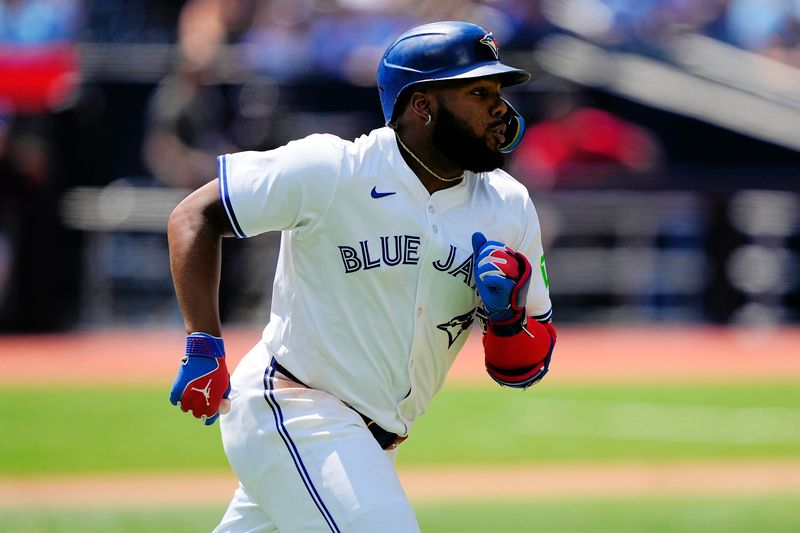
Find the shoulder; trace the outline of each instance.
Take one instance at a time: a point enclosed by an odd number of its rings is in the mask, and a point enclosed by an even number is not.
[[[349,147],[352,143],[332,134],[315,133],[304,138],[292,141],[280,148],[289,156],[299,158],[300,161],[309,164],[315,164],[325,163],[338,165]]]
[[[351,141],[347,141],[337,138],[341,150],[341,168],[344,175],[355,174],[365,168],[374,169],[391,158],[391,143],[395,137],[393,131],[386,127],[382,127],[362,135]]]
[[[315,133],[302,138],[290,141],[282,146],[262,151],[252,150],[226,154],[227,158],[233,156],[244,158],[267,159],[290,159],[297,156],[303,160],[333,159],[340,158],[345,149],[348,142],[332,134],[323,134]]]
[[[358,137],[351,144],[355,149],[364,150],[377,149],[382,150],[386,148],[388,143],[393,141],[395,136],[393,130],[387,127],[380,127]]]
[[[478,175],[478,188],[482,193],[487,195],[495,201],[507,204],[525,204],[530,201],[529,193],[526,187],[502,169],[496,169],[489,172],[485,172]]]
[[[394,133],[389,127],[383,127],[371,131],[358,137],[353,141],[347,143],[346,149],[349,155],[355,158],[362,157],[372,154],[384,153],[390,148],[389,144],[394,138]]]
[[[292,141],[283,147],[296,151],[314,150],[306,156],[314,158],[325,157],[356,159],[374,153],[384,152],[387,148],[387,143],[392,140],[394,135],[391,129],[383,127],[362,135],[352,141],[343,139],[333,134],[319,133],[312,134],[304,138]]]
[[[306,137],[291,141],[286,144],[276,148],[264,151],[246,151],[223,155],[220,159],[230,175],[241,174],[249,175],[255,178],[262,179],[272,176],[277,177],[281,175],[321,175],[335,174],[341,166],[342,157],[345,152],[347,142],[333,135],[325,134],[313,134]]]
[[[476,188],[477,202],[487,212],[492,214],[491,219],[496,225],[494,229],[501,240],[518,249],[526,245],[527,235],[535,234],[539,227],[538,217],[534,204],[526,187],[503,170],[496,170],[479,174]]]

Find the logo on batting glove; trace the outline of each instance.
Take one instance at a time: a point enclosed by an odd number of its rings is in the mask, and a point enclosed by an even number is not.
[[[486,309],[489,320],[498,321],[505,321],[516,317],[524,310],[531,273],[530,263],[524,255],[497,241],[488,241],[481,232],[475,232],[472,237],[474,257],[474,267],[476,287]]]
[[[228,398],[231,389],[229,375],[226,365],[223,339],[203,333],[193,333],[187,337],[186,352],[170,393],[170,402],[185,412],[191,412],[194,417],[202,420],[205,425],[212,425],[219,416],[219,406],[222,398]]]

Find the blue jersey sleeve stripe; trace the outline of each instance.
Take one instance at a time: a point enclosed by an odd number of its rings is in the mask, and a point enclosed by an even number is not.
[[[548,311],[542,314],[530,317],[540,322],[546,322],[551,319],[552,315],[552,309],[551,307]]]
[[[226,155],[223,155],[218,156],[219,191],[221,201],[237,238],[245,238],[246,236],[241,227],[235,215],[229,195],[228,191]]]

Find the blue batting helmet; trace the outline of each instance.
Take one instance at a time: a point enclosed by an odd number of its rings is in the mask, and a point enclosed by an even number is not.
[[[387,125],[393,125],[396,119],[395,108],[398,99],[404,90],[421,83],[446,80],[499,76],[503,87],[526,82],[531,76],[527,71],[505,65],[499,61],[497,42],[492,33],[475,24],[464,22],[446,21],[427,24],[413,28],[402,35],[387,48],[378,67],[377,80],[384,117]],[[507,101],[509,111],[504,118],[507,124],[507,141],[500,151],[506,153],[514,149],[521,139],[524,131],[524,120]]]

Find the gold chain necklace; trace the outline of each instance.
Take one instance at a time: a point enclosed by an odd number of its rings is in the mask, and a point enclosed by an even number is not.
[[[397,134],[396,136],[397,140],[403,149],[416,161],[428,172],[436,178],[444,182],[452,182],[463,178],[466,171],[462,172],[460,175],[453,178],[445,178],[440,176],[423,163],[403,142]]]

